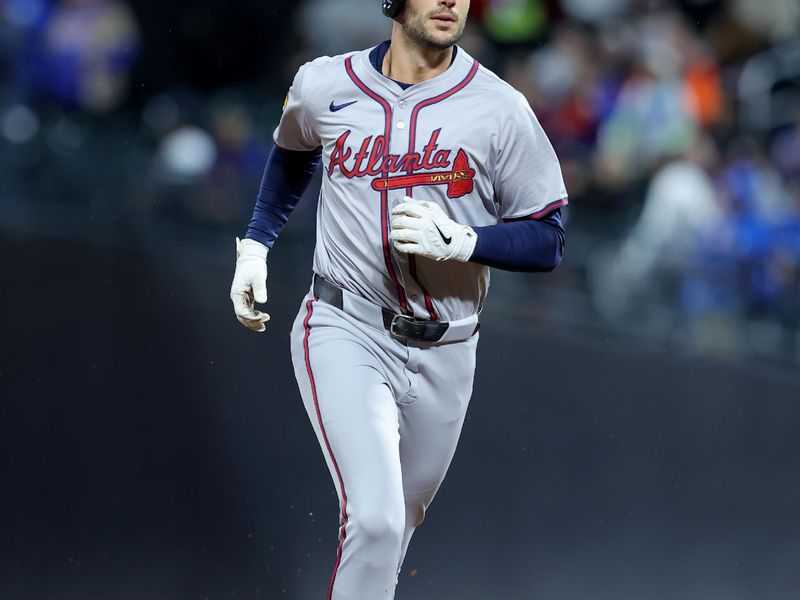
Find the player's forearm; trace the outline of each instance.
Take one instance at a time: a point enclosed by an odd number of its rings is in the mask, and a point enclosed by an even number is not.
[[[251,221],[246,236],[271,248],[289,217],[307,188],[320,161],[321,149],[309,152],[290,151],[275,146],[271,152],[266,165]]]
[[[542,219],[518,221],[474,228],[477,235],[476,247],[470,260],[484,265],[509,271],[526,272],[549,272],[556,268],[562,259],[565,240],[565,233],[561,220],[559,209]]]

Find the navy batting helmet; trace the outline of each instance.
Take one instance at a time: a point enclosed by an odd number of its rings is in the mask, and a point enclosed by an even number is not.
[[[384,15],[393,18],[399,14],[402,10],[405,4],[405,0],[382,0],[382,7]]]

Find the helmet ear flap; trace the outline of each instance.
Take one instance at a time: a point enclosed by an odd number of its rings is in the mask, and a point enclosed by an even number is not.
[[[393,18],[400,14],[405,4],[405,0],[382,0],[382,10],[384,15],[388,17]]]

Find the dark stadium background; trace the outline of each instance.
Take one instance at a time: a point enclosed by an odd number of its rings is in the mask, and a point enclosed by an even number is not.
[[[514,0],[528,10],[524,26],[515,30],[493,2],[477,2],[466,44],[485,62],[526,90],[561,155],[572,196],[565,263],[552,276],[493,273],[493,288],[484,314],[475,392],[458,453],[424,526],[417,532],[398,587],[398,598],[423,600],[790,599],[800,594],[800,358],[798,321],[800,125],[800,77],[792,69],[798,38],[792,1],[761,4],[755,20],[751,1],[659,2],[608,0],[605,16],[592,15],[585,2]],[[16,600],[322,599],[335,558],[336,497],[293,380],[287,340],[291,322],[309,283],[315,194],[311,189],[269,258],[269,333],[256,337],[235,322],[227,295],[233,266],[233,238],[245,228],[282,99],[296,67],[315,54],[363,47],[389,36],[376,0],[132,2],[117,0],[0,0],[0,599]],[[636,165],[622,152],[622,171],[603,163],[619,147],[604,125],[615,119],[614,105],[592,118],[574,95],[586,80],[631,82],[643,71],[667,89],[676,73],[663,65],[670,45],[647,49],[642,65],[630,48],[609,56],[586,51],[616,32],[632,43],[664,33],[678,48],[698,47],[703,110],[689,114],[690,142],[656,151],[651,163]],[[711,231],[732,231],[725,245],[709,241],[702,222],[684,226],[654,250],[637,227],[659,172],[704,144],[716,158],[698,159],[729,218]],[[571,88],[544,76],[573,51],[579,55]],[[752,72],[775,76],[764,97],[752,98],[741,82]],[[644,267],[624,261],[649,253],[657,257]],[[763,218],[760,201],[769,196],[773,219]],[[637,143],[655,136],[648,128],[635,130]],[[766,241],[789,240],[777,250]]]

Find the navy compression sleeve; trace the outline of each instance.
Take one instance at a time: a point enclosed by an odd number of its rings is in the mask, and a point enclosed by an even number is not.
[[[565,240],[565,232],[562,222],[560,209],[556,209],[540,219],[528,219],[475,228],[478,240],[470,261],[508,271],[529,272],[550,272],[561,262]]]
[[[276,146],[272,149],[265,168],[251,221],[245,237],[271,247],[308,186],[320,161],[321,149],[308,152],[284,150]]]

